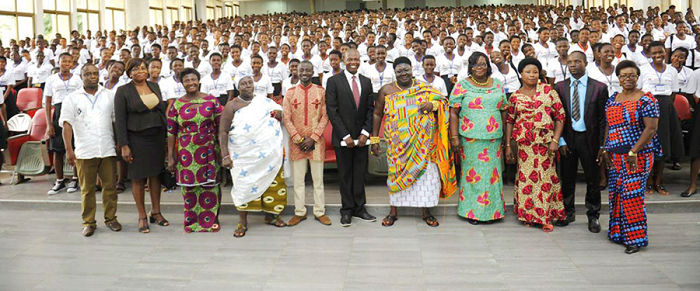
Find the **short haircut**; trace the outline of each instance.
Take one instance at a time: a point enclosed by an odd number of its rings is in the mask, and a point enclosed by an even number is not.
[[[169,68],[172,69],[174,63],[179,61],[180,62],[184,64],[184,60],[180,58],[177,58],[173,59],[170,63]]]
[[[664,43],[663,43],[659,41],[652,41],[649,46],[649,50],[650,49],[654,47],[659,47],[664,48]]]
[[[178,77],[179,80],[182,81],[184,76],[191,74],[193,74],[198,78],[196,79],[201,80],[201,76],[199,72],[196,69],[192,68],[184,68],[180,73]]]
[[[131,78],[131,72],[133,69],[138,67],[143,64],[144,65],[148,66],[147,65],[145,60],[140,58],[133,58],[129,60],[126,65],[126,72],[128,77]]]
[[[210,60],[214,58],[213,57],[217,56],[222,59],[223,58],[221,54],[217,52],[213,52],[215,53],[211,53],[209,57]]]
[[[487,55],[482,52],[474,52],[468,59],[468,71],[469,75],[473,75],[473,68],[477,63],[479,59],[483,57],[485,59],[487,67],[487,76],[491,76],[492,72],[491,64]]]
[[[627,60],[623,60],[625,61],[622,61],[616,66],[615,73],[618,77],[620,74],[621,70],[628,68],[634,68],[638,76],[639,74],[640,76],[641,72],[639,68],[634,61]]]

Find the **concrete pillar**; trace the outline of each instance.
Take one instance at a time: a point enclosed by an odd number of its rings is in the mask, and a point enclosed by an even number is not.
[[[206,4],[206,0],[196,0],[194,1],[195,16],[195,20],[205,20],[207,17],[206,8],[207,10]]]
[[[45,30],[43,18],[44,18],[43,7],[43,0],[33,0],[34,6],[34,11],[33,26],[35,35],[42,34],[43,36]]]
[[[70,15],[71,31],[73,30],[77,30],[77,0],[70,0]],[[87,23],[87,19],[84,19],[84,23]]]
[[[107,25],[106,18],[106,1],[98,1],[99,5],[100,27],[102,30],[106,30]],[[107,34],[103,34],[103,36],[107,37]]]
[[[149,5],[148,1],[140,0],[126,0],[126,6],[125,10],[126,18],[126,30],[132,30],[139,27],[146,25],[150,25],[150,20]]]
[[[310,3],[311,13],[315,13],[316,11],[315,0],[309,0]]]
[[[167,8],[167,0],[163,0],[162,3],[162,11],[163,15],[162,20],[163,18],[163,23],[158,23],[167,27],[170,22],[170,18],[171,18]]]
[[[178,9],[179,21],[182,21],[184,18],[184,9],[182,4],[182,0],[178,0],[178,5],[179,3]]]

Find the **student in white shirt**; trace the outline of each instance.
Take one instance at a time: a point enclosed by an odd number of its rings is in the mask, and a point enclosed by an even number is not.
[[[570,76],[570,73],[568,69],[568,56],[570,49],[569,41],[564,38],[559,38],[556,43],[556,48],[558,55],[558,57],[550,61],[547,68],[546,67],[546,72],[549,84],[553,86],[557,83],[564,80]]]
[[[170,93],[166,89],[169,83],[168,78],[162,77],[161,73],[163,62],[159,59],[152,59],[148,61],[148,65],[149,77],[148,81],[158,84],[159,88],[161,88],[162,101],[166,103],[169,98],[167,94]],[[153,48],[156,48],[155,45],[154,43]],[[114,92],[116,93],[116,89]]]
[[[684,47],[690,51],[696,48],[697,44],[692,36],[687,35],[688,29],[687,24],[680,21],[676,23],[676,33],[668,36],[664,42],[664,46],[667,51],[675,51],[679,47]],[[670,64],[670,54],[667,54],[666,62]]]
[[[600,64],[593,62],[594,63],[589,63],[586,69],[589,77],[607,85],[609,93],[611,97],[615,92],[621,92],[622,89],[618,78],[615,72],[615,67],[612,63],[614,59],[614,50],[611,44],[605,43],[600,46]]]
[[[166,112],[168,112],[173,103],[178,99],[183,96],[186,92],[179,75],[184,68],[184,60],[177,58],[170,61],[170,68],[172,72],[171,77],[166,79],[165,88],[167,100],[168,103]],[[165,90],[161,90],[162,93]]]
[[[208,62],[200,60],[199,55],[199,48],[193,45],[189,47],[189,60],[185,60],[184,66],[188,68],[193,68],[197,70],[200,74],[202,76],[210,74],[212,70],[211,66]]]
[[[15,83],[13,88],[17,91],[27,87],[28,76],[27,78],[28,63],[25,61],[23,59],[19,52],[13,50],[10,54],[11,58],[6,66],[9,68],[8,71],[11,71],[13,75]]]
[[[281,82],[289,76],[289,72],[285,64],[277,61],[277,48],[271,45],[268,49],[268,62],[264,65],[262,69],[262,73],[268,76],[272,83],[274,89],[273,93],[273,97],[277,100],[280,98],[282,89]]]
[[[30,84],[34,87],[41,88],[43,90],[47,79],[51,74],[53,67],[50,63],[44,61],[45,57],[43,52],[39,51],[37,54],[37,59],[33,62],[29,64],[28,69],[28,75]]]
[[[231,61],[224,65],[224,69],[222,69],[232,76],[232,80],[234,84],[234,88],[237,88],[238,81],[242,75],[252,75],[252,69],[249,62],[245,61],[241,58],[241,46],[235,45],[230,48]],[[237,89],[234,89],[234,96],[238,96]]]
[[[360,67],[360,74],[365,76],[371,80],[374,93],[378,93],[379,89],[383,86],[390,83],[394,82],[395,78],[393,70],[385,61],[386,55],[386,48],[383,46],[376,46],[375,49],[376,59],[376,63],[372,65],[368,64]]]
[[[586,56],[589,64],[594,62],[594,53],[591,45],[589,41],[590,35],[590,30],[587,28],[582,28],[579,33],[579,42],[571,46],[569,50],[568,54],[570,54],[574,51],[579,51],[583,52]]]
[[[436,57],[436,64],[437,66],[436,70],[443,79],[446,84],[447,90],[450,93],[454,85],[458,81],[456,78],[460,70],[461,70],[463,61],[460,56],[454,53],[455,44],[455,40],[451,37],[446,37],[443,41],[443,47],[445,52],[441,54]]]
[[[422,63],[424,74],[418,76],[417,75],[415,79],[430,85],[440,92],[444,96],[449,96],[445,82],[442,78],[434,74],[434,72],[436,65],[435,57],[431,55],[426,55],[424,58]]]
[[[112,61],[107,68],[108,74],[108,79],[103,83],[104,89],[111,91],[112,95],[116,94],[116,90],[123,85],[127,83],[121,78],[124,74],[125,68],[125,64],[120,61]]]
[[[288,66],[290,73],[290,77],[286,78],[282,83],[282,89],[281,93],[283,97],[286,92],[291,88],[299,84],[298,71],[298,66],[300,62],[298,59],[291,59],[288,64]],[[325,81],[327,79],[324,74]]]
[[[56,182],[47,195],[54,195],[67,188],[69,193],[77,192],[78,188],[77,175],[73,178],[66,188],[64,177],[63,167],[64,156],[66,151],[62,135],[62,131],[58,121],[61,113],[62,103],[67,96],[73,92],[82,88],[83,84],[79,75],[70,73],[70,69],[73,64],[73,58],[69,53],[64,53],[59,56],[59,62],[60,72],[52,75],[47,79],[43,93],[43,99],[45,112],[51,112],[54,108],[53,119],[51,114],[46,114],[47,130],[47,136],[50,137],[50,143],[49,151],[53,152],[53,163],[56,173]]]
[[[83,86],[73,92],[64,100],[58,123],[63,130],[63,136],[66,146],[66,159],[69,164],[75,166],[77,175],[81,177],[83,236],[91,236],[94,232],[96,227],[95,214],[95,193],[98,175],[101,183],[105,223],[112,231],[120,231],[122,227],[116,219],[117,202],[116,181],[116,155],[114,135],[112,125],[114,121],[114,94],[99,85],[99,71],[94,64],[86,64],[82,71]]]
[[[215,52],[210,54],[210,58],[209,62],[212,66],[213,70],[211,74],[203,76],[200,83],[201,87],[200,91],[211,95],[217,98],[221,106],[225,106],[227,102],[233,98],[234,92],[234,88],[231,75],[221,70],[222,56],[218,53]]]
[[[329,53],[329,61],[331,68],[331,70],[327,72],[324,72],[322,83],[322,87],[325,89],[329,78],[339,73],[342,73],[343,70],[341,66],[341,55],[340,51],[334,50]],[[290,82],[287,86],[287,90],[292,87]],[[290,80],[291,82],[291,77],[284,81]],[[283,81],[283,88],[285,87],[285,83]]]
[[[670,158],[675,158],[682,157],[684,154],[682,135],[679,121],[672,97],[673,93],[678,91],[678,71],[672,66],[665,63],[666,55],[664,46],[661,42],[655,41],[651,43],[649,48],[652,61],[653,62],[641,68],[641,73],[638,79],[638,88],[646,92],[651,92],[658,102],[659,108],[659,119],[657,131],[662,148],[662,157],[656,157],[652,173],[647,184],[647,195],[651,194],[654,190],[663,195],[668,195],[668,192],[662,184],[665,161]]]
[[[263,64],[263,57],[257,55],[252,56],[251,65],[253,72],[253,79],[255,88],[254,91],[256,98],[263,97],[272,98],[274,90],[270,77],[264,74],[263,75],[261,71]]]
[[[500,81],[503,86],[505,94],[509,96],[512,93],[519,89],[521,86],[518,74],[515,69],[511,67],[509,63],[505,61],[502,55],[502,51],[495,51],[491,53],[492,71],[491,77]]]
[[[0,110],[2,119],[0,125],[4,127],[7,120],[4,115],[7,109],[6,107],[5,100],[8,100],[10,92],[12,91],[15,84],[14,75],[11,69],[8,71],[6,64],[7,64],[7,60],[4,56],[0,56]],[[0,136],[1,139],[5,137]],[[0,129],[1,132],[4,129]],[[0,157],[0,162],[2,159]]]
[[[535,58],[538,59],[544,68],[548,67],[549,61],[556,58],[557,54],[554,44],[553,46],[549,41],[550,34],[549,29],[544,27],[539,29],[539,41],[532,46],[535,50]]]

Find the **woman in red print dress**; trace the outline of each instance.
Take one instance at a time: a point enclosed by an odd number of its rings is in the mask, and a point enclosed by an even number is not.
[[[562,104],[557,94],[550,85],[540,82],[539,78],[542,67],[540,62],[532,58],[526,58],[519,63],[518,70],[522,77],[522,87],[513,94],[509,100],[508,114],[506,128],[506,157],[508,162],[512,163],[516,161],[516,151],[518,168],[515,184],[514,208],[519,220],[530,226],[535,224],[542,225],[544,232],[553,232],[553,222],[565,219],[560,182],[556,172],[555,161],[555,154],[558,148],[558,141],[563,129],[565,114]],[[516,142],[517,148],[511,143],[512,138]]]

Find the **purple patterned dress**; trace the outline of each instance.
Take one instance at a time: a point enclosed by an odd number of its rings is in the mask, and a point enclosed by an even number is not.
[[[220,116],[223,108],[215,97],[209,96],[188,101],[178,98],[168,112],[168,136],[176,136],[177,168],[177,184],[181,186],[184,200],[184,227],[186,232],[217,232],[220,228],[218,220],[218,212],[221,200],[221,193],[217,177],[219,148],[217,137]]]

